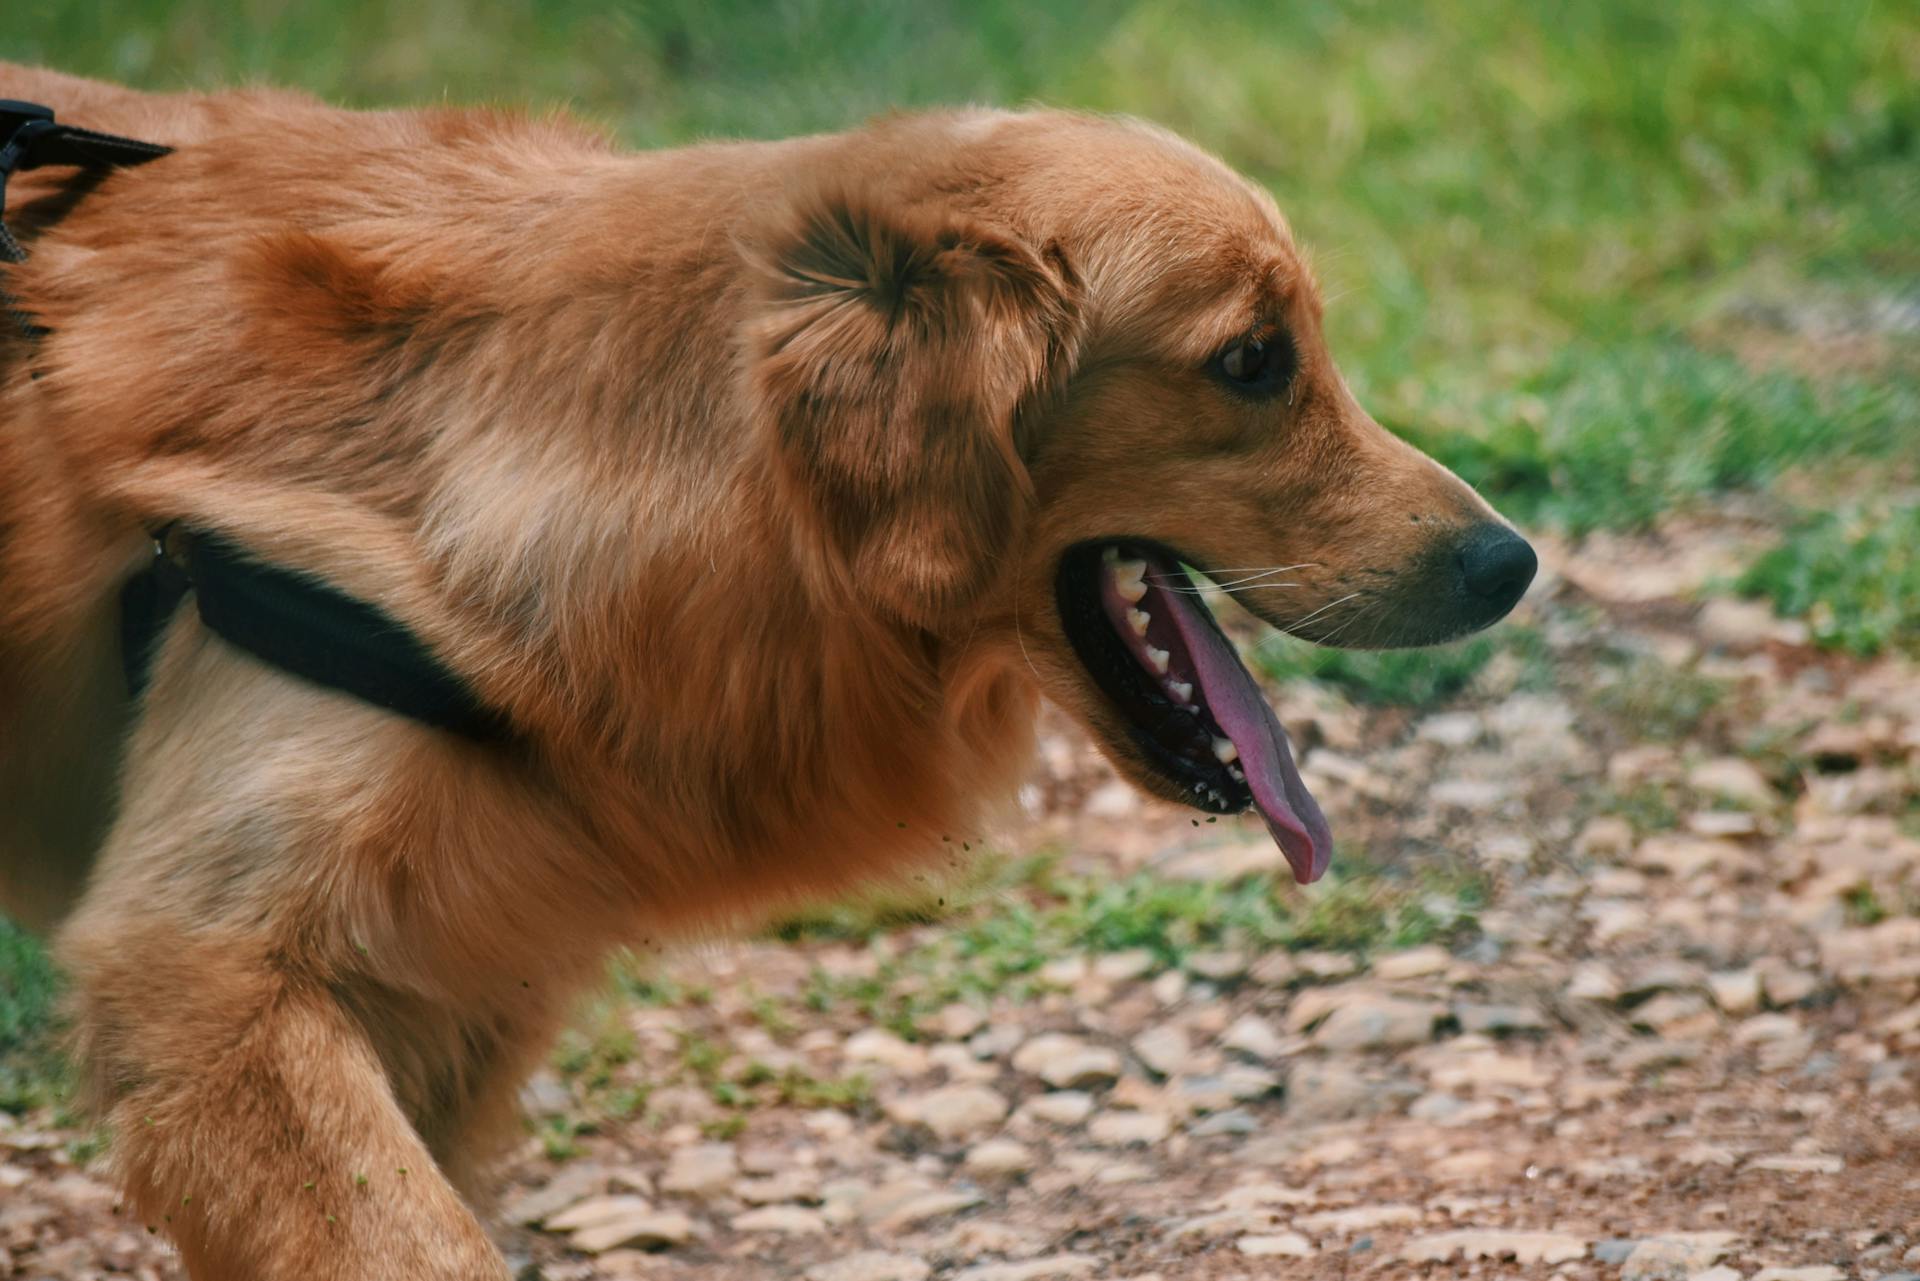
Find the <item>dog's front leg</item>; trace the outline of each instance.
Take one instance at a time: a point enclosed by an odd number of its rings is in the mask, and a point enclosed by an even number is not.
[[[98,1081],[113,1129],[115,1159],[134,1209],[151,1228],[174,1236],[193,1281],[493,1281],[506,1275],[506,1266],[402,1113],[368,1039],[325,986],[247,936],[163,929],[95,902],[71,926],[62,949],[74,972],[83,1052]]]

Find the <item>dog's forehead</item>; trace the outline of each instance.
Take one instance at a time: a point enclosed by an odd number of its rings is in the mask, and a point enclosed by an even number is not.
[[[1208,328],[1216,311],[1230,327],[1244,323],[1244,317],[1284,313],[1302,305],[1317,314],[1320,302],[1312,273],[1272,195],[1201,148],[1166,129],[1137,120],[1050,112],[1001,117],[994,132],[1009,151],[1012,181],[1039,237],[1060,244],[1082,267],[1095,292],[1124,296],[1131,304],[1185,309]],[[983,136],[990,126],[974,124]]]

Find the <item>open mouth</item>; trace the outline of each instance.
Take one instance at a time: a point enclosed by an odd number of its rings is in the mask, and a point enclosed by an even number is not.
[[[1224,815],[1257,808],[1301,884],[1316,880],[1327,868],[1333,844],[1325,817],[1300,778],[1286,733],[1173,553],[1142,540],[1078,544],[1063,558],[1056,589],[1065,631],[1078,657],[1125,722],[1141,755],[1196,808]]]

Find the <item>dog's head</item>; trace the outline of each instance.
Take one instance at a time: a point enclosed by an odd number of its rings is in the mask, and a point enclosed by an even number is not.
[[[1049,696],[1078,716],[1122,771],[1144,789],[1217,813],[1258,807],[1302,882],[1324,871],[1332,840],[1294,765],[1286,736],[1196,592],[1196,570],[1272,626],[1324,644],[1388,648],[1440,642],[1488,625],[1512,609],[1535,573],[1534,552],[1461,480],[1372,421],[1351,395],[1324,343],[1317,285],[1269,196],[1178,139],[1138,124],[1052,114],[955,116],[880,126],[834,168],[835,183],[797,193],[782,228],[755,247],[765,294],[752,329],[752,384],[772,455],[840,590],[910,625],[977,643],[1014,644]]]

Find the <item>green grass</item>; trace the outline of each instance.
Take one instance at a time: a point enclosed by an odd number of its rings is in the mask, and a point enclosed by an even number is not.
[[[58,978],[43,949],[33,937],[0,916],[0,1111],[20,1112],[51,1101],[59,1095],[63,1077],[59,1057],[51,1045],[50,1025],[58,993]]]
[[[952,1001],[979,1001],[1003,994],[1026,1000],[1045,990],[1044,966],[1067,955],[1145,950],[1157,968],[1175,967],[1202,951],[1342,950],[1365,955],[1435,942],[1450,943],[1472,936],[1476,910],[1487,901],[1491,886],[1478,870],[1438,860],[1411,868],[1381,868],[1342,852],[1326,882],[1305,893],[1259,875],[1230,881],[1176,881],[1143,872],[1118,880],[1061,875],[1044,891],[982,904],[972,916],[918,942],[868,976],[841,979],[816,972],[805,1001],[816,1013],[847,1007],[912,1039],[922,1019]]]
[[[1908,0],[1629,0],[1538,8],[1518,0],[1341,0],[1274,5],[1247,0],[1111,0],[1087,5],[941,0],[915,5],[797,0],[744,3],[437,0],[397,7],[366,0],[101,0],[86,7],[33,3],[8,16],[8,54],[156,87],[268,79],[361,105],[441,99],[570,104],[638,145],[842,127],[892,107],[1033,101],[1145,115],[1180,129],[1274,190],[1327,278],[1330,335],[1361,401],[1528,519],[1579,529],[1643,524],[1673,507],[1846,455],[1920,454],[1895,434],[1915,418],[1916,335],[1895,325],[1865,337],[1886,350],[1853,372],[1761,370],[1738,357],[1747,339],[1792,329],[1811,304],[1872,318],[1920,288],[1920,8]]]
[[[1920,656],[1920,502],[1856,504],[1805,519],[1776,547],[1760,558],[1737,583],[1742,593],[1769,599],[1780,614],[1806,618],[1818,643],[1866,657],[1894,648]],[[1920,423],[1909,423],[1910,430],[1920,430]]]
[[[1547,658],[1543,640],[1536,631],[1519,625],[1508,625],[1491,634],[1479,635],[1448,645],[1416,650],[1371,651],[1322,648],[1278,635],[1264,640],[1250,652],[1256,668],[1275,681],[1310,679],[1336,688],[1357,702],[1389,706],[1424,707],[1445,701],[1468,688],[1498,654],[1510,654],[1520,663],[1523,683],[1538,685],[1546,682]]]

